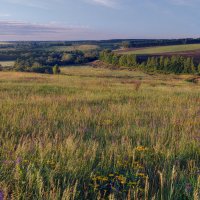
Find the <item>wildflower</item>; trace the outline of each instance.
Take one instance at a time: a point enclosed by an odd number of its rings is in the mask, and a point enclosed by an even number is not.
[[[104,121],[103,124],[103,125],[107,126],[112,124],[112,120],[108,119]]]
[[[138,176],[146,176],[142,173],[138,173]]]
[[[145,174],[143,173],[139,173],[136,175],[143,177],[145,177]]]
[[[109,174],[109,177],[114,177],[114,174]]]
[[[126,178],[121,175],[120,176],[116,176],[117,179],[123,184],[125,181],[126,183]]]
[[[137,148],[136,146],[136,151],[140,151],[138,152],[142,151],[146,151],[148,149],[142,146],[138,146]]]
[[[100,180],[104,181],[108,181],[108,178],[106,177],[102,177],[102,179]]]
[[[16,164],[20,164],[22,160],[21,157],[17,157],[16,162],[15,160]]]
[[[101,176],[97,176],[96,178],[97,180],[101,180],[103,178]]]
[[[95,177],[91,179],[94,181],[96,181],[98,179]]]
[[[4,199],[4,195],[2,191],[0,189],[0,200],[3,200]]]
[[[185,187],[185,191],[186,193],[190,193],[192,189],[192,185],[188,183],[187,183]]]

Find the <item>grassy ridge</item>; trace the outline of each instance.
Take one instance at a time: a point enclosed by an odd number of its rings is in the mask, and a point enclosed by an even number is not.
[[[131,51],[132,50],[125,52],[123,53],[125,54],[138,54],[136,55],[143,54],[153,54],[168,53],[172,53],[185,51],[189,51],[200,50],[200,44],[192,44],[188,45],[178,45],[168,46],[156,47],[140,49]]]
[[[84,68],[62,68],[63,75],[57,76],[8,72],[0,73],[0,163],[0,191],[6,198],[19,199],[96,199],[106,197],[113,199],[146,199],[150,198],[159,199],[198,199],[198,182],[200,162],[199,134],[200,126],[199,119],[200,97],[200,85],[188,83],[183,80],[189,77],[169,75],[151,76],[140,72],[118,71],[112,71],[105,69],[94,69],[88,67]]]

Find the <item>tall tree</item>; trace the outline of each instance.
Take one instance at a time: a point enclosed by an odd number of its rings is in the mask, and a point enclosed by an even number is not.
[[[122,55],[119,60],[119,65],[122,66],[126,67],[127,65],[127,55]]]
[[[130,55],[132,54],[128,55],[127,56],[127,66],[130,67],[136,67],[137,65],[137,60],[136,55]]]

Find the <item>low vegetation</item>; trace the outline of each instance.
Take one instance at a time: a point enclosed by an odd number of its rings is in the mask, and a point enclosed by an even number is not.
[[[195,77],[191,75],[148,75],[138,71],[99,69],[87,67],[68,67],[61,70],[63,74],[56,76],[51,75],[14,72],[0,72],[0,79],[0,179],[0,196],[6,199],[63,199],[159,199],[165,200],[172,199],[198,200],[200,196],[200,150],[199,145],[200,137],[199,133],[200,127],[200,86],[198,82],[189,82]]]

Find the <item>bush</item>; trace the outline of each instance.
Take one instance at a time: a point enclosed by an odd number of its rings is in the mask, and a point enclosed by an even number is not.
[[[30,68],[30,72],[39,73],[53,74],[53,72],[52,67],[47,67],[41,66],[39,67],[34,67]]]
[[[57,66],[59,65],[55,65],[53,68],[53,74],[60,74],[61,71],[59,67]]]

